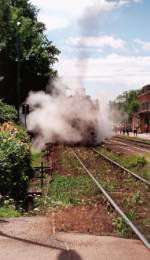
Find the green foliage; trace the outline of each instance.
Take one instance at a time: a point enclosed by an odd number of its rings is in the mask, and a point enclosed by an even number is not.
[[[122,217],[117,217],[113,222],[113,223],[115,226],[117,230],[117,232],[123,236],[125,236],[126,235],[128,231],[128,227],[125,221]]]
[[[118,218],[114,219],[113,224],[114,224],[116,228],[118,233],[122,236],[125,236],[125,238],[128,234],[130,230],[129,226],[128,225],[125,220],[121,217],[116,217]],[[132,221],[134,220],[136,216],[134,211],[131,210],[127,215],[128,218]]]
[[[131,118],[132,113],[134,113],[138,111],[139,107],[139,103],[138,98],[139,90],[129,90],[131,91],[126,91],[122,93],[123,94],[117,96],[116,100],[110,104],[112,106],[110,107],[116,108],[116,109],[121,111],[123,113],[127,114],[129,119]]]
[[[8,207],[1,207],[0,210],[0,217],[5,218],[14,217],[18,217],[22,214],[18,213],[20,212],[18,211],[14,208],[10,206]]]
[[[26,194],[28,184],[32,169],[31,168],[31,161],[30,146],[28,142],[28,138],[26,133],[24,129],[19,130],[18,128],[14,127],[14,130],[11,125],[9,129],[10,130],[1,131],[0,134],[0,191],[2,196],[8,196],[16,201],[20,201],[19,200],[24,198]],[[20,135],[20,131],[22,132]]]
[[[53,68],[54,63],[57,61],[57,56],[60,52],[48,39],[45,33],[44,34],[45,28],[44,23],[38,22],[37,17],[38,10],[27,0],[0,0],[0,75],[3,76],[3,80],[0,81],[0,96],[4,98],[7,103],[17,105],[17,65],[20,64],[20,78],[21,102],[26,98],[27,94],[30,90],[39,90],[44,89],[49,80],[50,80],[57,76],[57,72]]]
[[[8,200],[4,200],[0,208],[0,217],[3,218],[15,217],[19,217],[21,214],[18,210],[15,209],[15,205],[13,200],[11,199],[6,199]]]
[[[44,153],[43,152],[39,152],[32,150],[32,167],[38,167],[42,164],[40,163],[43,162]]]
[[[137,166],[140,167],[144,167],[147,163],[147,162],[144,156],[139,156],[137,159]]]
[[[5,103],[1,101],[3,100],[0,100],[0,121],[4,121],[15,120],[17,117],[17,112],[15,108],[16,107],[10,106],[12,105],[8,105]]]

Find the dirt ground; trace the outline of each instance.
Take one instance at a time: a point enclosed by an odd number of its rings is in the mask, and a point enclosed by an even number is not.
[[[55,216],[56,226],[56,230],[59,231],[73,231],[88,234],[86,233],[97,235],[116,235],[116,233],[112,224],[112,218],[109,214],[105,206],[104,206],[100,203],[96,203],[92,205],[78,206],[74,206],[58,211]]]

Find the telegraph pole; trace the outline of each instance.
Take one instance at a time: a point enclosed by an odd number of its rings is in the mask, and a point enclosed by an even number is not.
[[[21,23],[18,20],[17,25],[17,38],[16,45],[17,57],[16,62],[17,60],[17,106],[18,118],[18,122],[20,118],[19,112],[19,109],[21,101],[20,85],[20,79],[21,81],[20,74],[20,40],[19,27]]]

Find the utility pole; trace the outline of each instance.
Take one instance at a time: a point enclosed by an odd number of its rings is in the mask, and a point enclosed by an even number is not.
[[[21,101],[20,85],[20,39],[19,28],[21,23],[18,20],[17,25],[17,38],[16,45],[17,57],[16,62],[17,60],[17,106],[18,118],[18,122],[20,118],[19,112],[19,109]]]
[[[30,107],[29,104],[24,104],[26,103],[22,104],[22,113],[24,116],[25,123],[24,121],[25,125],[25,129],[27,126],[27,122],[26,118],[27,120],[27,115],[28,115],[30,111]]]

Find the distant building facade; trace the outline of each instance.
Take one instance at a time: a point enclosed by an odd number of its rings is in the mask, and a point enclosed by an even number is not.
[[[138,97],[140,107],[138,113],[133,114],[132,121],[132,129],[133,131],[136,127],[137,128],[141,131],[139,132],[150,132],[150,84],[145,86],[141,89],[141,90]]]

